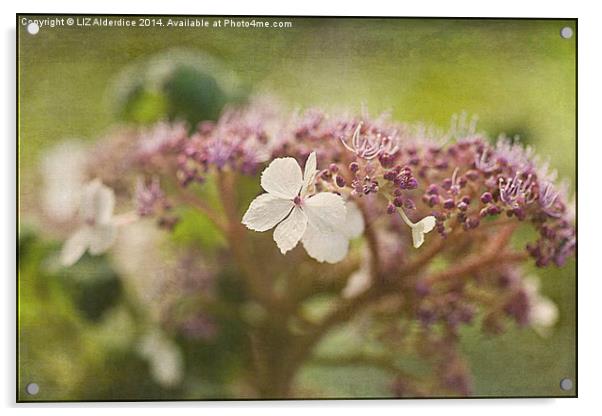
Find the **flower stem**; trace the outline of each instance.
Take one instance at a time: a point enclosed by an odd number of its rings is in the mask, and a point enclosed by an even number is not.
[[[404,208],[397,208],[398,211],[403,221],[411,228],[413,228],[415,224],[408,218],[403,209]]]
[[[233,193],[234,185],[234,176],[228,172],[221,172],[217,177],[219,192],[224,211],[227,218],[227,224],[224,225],[225,232],[228,242],[236,261],[242,272],[241,274],[244,278],[251,294],[255,299],[269,309],[277,308],[276,299],[272,296],[271,285],[268,274],[262,273],[250,254],[246,236],[246,231],[242,224],[237,211],[235,198]]]

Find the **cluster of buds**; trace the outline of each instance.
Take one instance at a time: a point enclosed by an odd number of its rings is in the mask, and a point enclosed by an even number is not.
[[[251,105],[245,108],[227,109],[217,122],[202,122],[189,137],[183,138],[181,124],[170,127],[161,122],[148,136],[141,136],[139,157],[155,159],[159,153],[171,160],[162,164],[175,166],[177,178],[184,185],[201,181],[209,171],[233,170],[248,175],[255,175],[266,162],[284,154],[303,162],[313,150],[317,153],[319,165],[329,166],[316,176],[316,187],[356,198],[374,195],[384,211],[393,214],[401,210],[406,211],[410,218],[431,215],[436,219],[436,230],[443,238],[458,227],[468,232],[491,220],[503,221],[508,217],[531,222],[539,232],[539,240],[529,244],[528,251],[542,267],[552,262],[561,266],[575,249],[575,233],[569,213],[565,190],[556,188],[545,164],[541,164],[531,148],[525,148],[518,143],[503,137],[493,144],[485,137],[470,129],[465,136],[454,132],[454,143],[412,133],[411,127],[393,122],[386,116],[376,118],[332,117],[315,109],[288,118],[272,108]]]
[[[157,177],[154,177],[148,181],[139,177],[136,185],[135,196],[135,203],[138,216],[142,218],[145,217],[156,216],[158,219],[158,225],[169,230],[173,229],[178,221],[177,217],[171,214],[172,206],[161,187]]]

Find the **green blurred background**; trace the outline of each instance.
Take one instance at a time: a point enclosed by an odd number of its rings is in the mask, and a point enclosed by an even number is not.
[[[212,381],[188,379],[188,386],[167,391],[141,375],[146,370],[145,363],[116,347],[128,342],[126,331],[114,330],[125,324],[120,306],[100,305],[103,316],[83,316],[77,302],[89,298],[65,273],[44,269],[45,259],[60,247],[60,242],[43,234],[43,225],[37,222],[26,203],[32,203],[40,184],[39,161],[47,147],[68,137],[93,141],[125,117],[116,108],[115,80],[134,65],[143,66],[147,59],[175,48],[211,55],[241,80],[239,91],[276,94],[291,106],[359,110],[364,103],[371,113],[390,110],[396,120],[429,123],[446,129],[453,114],[463,112],[479,115],[479,128],[494,136],[504,132],[534,146],[570,183],[574,193],[576,156],[575,117],[576,38],[562,39],[559,30],[568,25],[576,31],[576,21],[541,20],[381,19],[284,18],[267,20],[292,21],[291,29],[175,28],[43,28],[33,37],[19,24],[19,138],[20,212],[19,353],[20,397],[24,399],[151,398],[187,398],[226,394],[218,387],[229,382],[226,375]],[[544,339],[529,330],[514,330],[495,338],[484,337],[475,329],[465,329],[463,348],[473,370],[476,396],[574,395],[558,389],[560,378],[575,378],[575,261],[562,268],[539,271],[544,293],[557,303],[561,317],[551,337]],[[301,389],[332,397],[351,396],[364,397],[388,395],[389,375],[370,368],[336,368],[307,365],[297,379]],[[128,118],[147,122],[170,111],[164,97],[143,97],[150,108]],[[334,333],[319,347],[337,352],[354,342]],[[101,263],[86,265],[106,280],[107,299],[120,291],[115,279],[105,278]],[[33,398],[22,392],[25,385],[33,380],[41,386],[40,394]]]

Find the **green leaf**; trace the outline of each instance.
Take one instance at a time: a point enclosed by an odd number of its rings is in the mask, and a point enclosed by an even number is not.
[[[186,208],[180,212],[180,220],[177,224],[172,235],[175,242],[184,245],[198,245],[204,249],[217,249],[225,246],[226,242],[225,238],[221,232],[207,216],[190,208]]]

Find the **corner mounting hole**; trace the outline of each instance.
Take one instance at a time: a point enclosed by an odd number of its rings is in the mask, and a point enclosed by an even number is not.
[[[569,39],[573,37],[573,30],[571,27],[567,26],[568,27],[563,27],[560,32],[561,37],[565,39]]]
[[[27,30],[31,35],[35,35],[39,32],[40,28],[37,22],[30,22],[27,26]]]
[[[560,386],[561,390],[565,391],[569,391],[573,389],[573,381],[569,378],[563,378],[560,382]]]
[[[37,395],[39,391],[39,387],[37,383],[29,383],[26,387],[26,392],[30,395]]]

